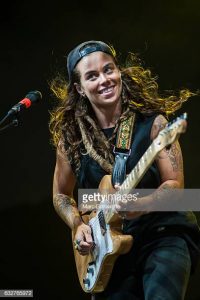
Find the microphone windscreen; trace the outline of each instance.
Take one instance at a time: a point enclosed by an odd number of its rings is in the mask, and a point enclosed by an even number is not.
[[[36,91],[31,91],[24,97],[27,98],[31,100],[32,104],[35,103],[39,102],[42,98],[42,95],[40,91],[34,90]]]

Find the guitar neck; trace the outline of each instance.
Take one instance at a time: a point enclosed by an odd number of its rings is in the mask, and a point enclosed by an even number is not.
[[[120,188],[120,193],[128,193],[132,190],[131,189],[135,188],[144,175],[151,165],[155,159],[155,158],[161,149],[160,149],[159,145],[159,141],[155,140],[154,141],[153,143],[152,143],[131,172],[127,177],[123,183]]]

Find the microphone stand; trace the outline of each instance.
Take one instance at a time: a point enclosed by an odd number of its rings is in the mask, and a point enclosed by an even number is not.
[[[0,127],[0,131],[2,131],[6,129],[11,127],[15,127],[19,125],[19,121],[17,117],[17,113],[14,117],[14,119],[12,120],[6,125],[1,128]],[[0,126],[3,124],[4,120],[8,119],[7,118],[7,114],[0,122]]]

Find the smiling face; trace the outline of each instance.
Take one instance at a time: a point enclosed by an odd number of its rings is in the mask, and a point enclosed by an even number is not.
[[[121,91],[122,91],[121,74],[113,59],[111,55],[105,53],[100,51],[96,51],[82,58],[80,62],[77,64],[76,69],[80,75],[80,84],[76,83],[75,84],[77,90],[81,95],[85,95],[89,100],[91,104],[94,109],[104,108],[111,106],[115,106],[120,101]]]

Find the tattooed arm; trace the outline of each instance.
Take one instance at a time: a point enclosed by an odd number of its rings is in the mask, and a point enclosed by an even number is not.
[[[74,239],[79,241],[79,246],[78,251],[79,249],[80,254],[85,255],[88,253],[93,244],[90,227],[83,222],[80,215],[76,202],[73,198],[73,192],[75,185],[76,180],[70,164],[57,150],[56,166],[55,167],[53,183],[53,203],[56,211],[63,221],[73,230],[74,234]]]
[[[70,165],[62,156],[59,152],[57,152],[56,165],[54,173],[53,186],[53,202],[55,209],[58,214],[67,225],[72,229],[76,226],[83,222],[82,221],[77,208],[76,202],[73,198],[73,191],[75,184],[75,177],[73,173]]]
[[[180,195],[181,197],[181,190],[184,186],[183,163],[181,149],[178,141],[176,141],[168,147],[163,149],[158,155],[156,159],[156,163],[160,174],[161,181],[161,185],[151,194],[143,198],[139,198],[132,210],[126,213],[126,218],[131,219],[143,215],[149,211],[153,211],[156,207],[156,210],[160,204],[164,208],[166,203],[167,206],[171,200],[175,199],[173,196],[175,191],[176,195],[176,199]],[[154,121],[151,132],[151,139],[152,141],[156,138],[158,134],[166,125],[167,121],[162,115],[158,115]]]
[[[166,189],[167,186],[175,188],[183,188],[184,186],[183,163],[182,154],[180,146],[178,140],[168,147],[163,149],[158,155],[156,159],[156,162],[160,173],[161,179],[161,183],[162,183],[159,189],[162,189],[163,185]],[[161,130],[166,126],[167,122],[165,118],[163,116],[159,115],[155,120],[153,125],[152,128],[151,135],[151,139],[154,140],[157,136],[160,130]]]

